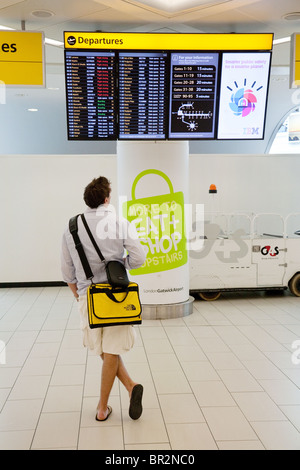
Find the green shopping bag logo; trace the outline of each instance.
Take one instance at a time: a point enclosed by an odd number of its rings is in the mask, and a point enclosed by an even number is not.
[[[129,272],[134,275],[154,273],[174,269],[187,263],[187,257],[186,240],[184,226],[184,196],[182,192],[174,192],[172,183],[167,175],[159,170],[149,169],[138,174],[133,183],[132,190],[132,200],[128,201],[123,204],[123,216],[130,222],[134,224],[141,242],[144,246],[147,254],[146,260],[144,264],[141,268]],[[136,199],[135,195],[137,183],[145,176],[150,174],[155,174],[161,176],[167,182],[170,192],[166,194]]]

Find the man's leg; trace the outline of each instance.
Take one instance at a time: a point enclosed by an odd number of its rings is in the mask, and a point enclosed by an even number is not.
[[[127,371],[125,367],[122,359],[120,355],[119,357],[119,361],[117,375],[118,378],[124,386],[128,392],[130,397],[133,387],[138,384],[132,380]]]
[[[109,395],[114,382],[114,378],[117,377],[128,391],[130,399],[130,408],[129,413],[132,419],[138,419],[142,412],[142,403],[141,405],[143,391],[143,387],[132,380],[127,371],[122,360],[121,356],[116,356],[109,354],[103,353],[101,357],[103,361],[103,366],[104,367],[105,356],[112,356],[117,359],[117,367],[116,372],[112,381],[108,395],[107,396],[108,387],[108,377],[103,378],[103,368],[102,369],[101,395],[98,407],[98,419],[105,419],[108,412],[107,407]],[[110,367],[109,363],[110,362],[106,361],[105,365]],[[114,371],[116,366],[114,362]],[[102,413],[100,414],[101,409]]]
[[[102,420],[106,418],[108,413],[108,401],[110,394],[115,378],[117,374],[119,362],[119,357],[120,356],[106,353],[102,353],[101,357],[103,360],[101,380],[101,384],[100,399],[97,410],[97,419]]]

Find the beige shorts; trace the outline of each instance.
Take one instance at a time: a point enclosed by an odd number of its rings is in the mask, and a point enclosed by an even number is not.
[[[103,353],[115,354],[116,355],[121,355],[129,351],[134,345],[136,337],[136,333],[133,326],[129,325],[108,327],[91,329],[88,322],[87,299],[85,295],[79,297],[79,301],[78,303],[80,315],[80,325],[83,335],[83,345],[95,354],[100,355]]]

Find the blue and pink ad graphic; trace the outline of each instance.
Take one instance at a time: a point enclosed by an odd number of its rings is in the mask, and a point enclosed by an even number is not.
[[[263,139],[266,110],[270,68],[270,60],[271,56],[270,52],[264,53],[256,52],[224,53],[222,66],[218,129],[218,139]]]

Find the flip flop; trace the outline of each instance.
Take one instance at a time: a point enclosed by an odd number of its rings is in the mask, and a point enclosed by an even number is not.
[[[95,416],[96,421],[102,422],[100,421],[106,421],[112,412],[112,410],[111,406],[108,405],[107,407],[108,411],[106,418],[102,419],[98,419],[97,414],[96,412],[96,418]]]
[[[143,387],[141,384],[138,384],[133,387],[130,400],[129,413],[130,418],[134,420],[137,420],[141,416],[143,409],[142,405]]]

